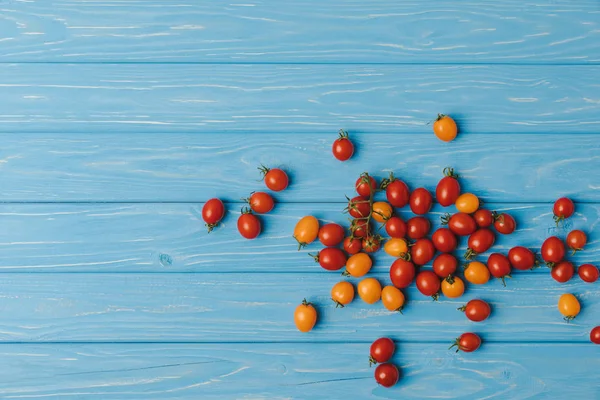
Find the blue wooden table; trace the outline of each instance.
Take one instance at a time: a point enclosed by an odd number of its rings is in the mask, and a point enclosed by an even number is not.
[[[446,398],[451,399],[600,399],[600,347],[589,344],[589,330],[600,323],[600,288],[577,279],[561,285],[552,280],[546,268],[516,273],[504,288],[497,279],[481,287],[469,287],[464,299],[431,302],[410,287],[405,315],[389,313],[379,304],[369,306],[359,300],[344,309],[335,309],[328,296],[339,275],[322,271],[306,254],[319,246],[298,252],[291,235],[296,220],[309,213],[325,221],[345,222],[343,194],[351,194],[354,180],[363,170],[383,179],[391,170],[412,186],[434,189],[443,168],[451,165],[461,173],[463,189],[479,194],[490,209],[509,211],[519,222],[516,234],[499,238],[495,249],[504,252],[516,244],[538,249],[545,237],[578,227],[589,232],[589,248],[571,258],[577,263],[599,261],[600,181],[600,4],[597,0],[479,1],[436,0],[431,2],[330,0],[225,2],[193,0],[0,0],[0,399],[283,399]],[[263,218],[265,231],[256,241],[243,241],[234,228],[243,197],[260,188],[256,165],[283,166],[291,176],[290,189],[276,195],[276,210]],[[392,390],[376,386],[367,362],[369,343],[386,334],[398,341],[395,361],[404,372],[400,383]],[[202,203],[215,195],[225,199],[230,210],[222,227],[207,235],[201,219]],[[321,318],[313,333],[300,334],[292,323],[293,308],[305,297],[316,304]],[[439,112],[453,115],[461,127],[460,137],[449,145],[435,139],[428,124]],[[340,128],[348,129],[358,148],[355,158],[342,164],[331,156],[331,144]],[[481,324],[470,323],[456,308],[476,296],[493,305],[493,317]],[[447,347],[460,332],[478,331],[486,343],[474,354],[456,354]],[[577,214],[558,230],[552,220],[552,201],[566,194],[577,201]],[[555,309],[558,297],[567,291],[579,296],[583,313],[568,325]],[[391,257],[378,253],[372,275],[387,283]],[[434,217],[445,211],[436,205]]]

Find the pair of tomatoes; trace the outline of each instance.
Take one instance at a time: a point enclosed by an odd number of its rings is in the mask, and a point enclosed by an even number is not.
[[[375,364],[379,364],[376,368],[374,373],[375,379],[381,386],[389,388],[393,386],[398,382],[400,374],[398,368],[393,364],[390,361],[395,351],[395,343],[389,338],[379,338],[372,343],[370,347],[370,354],[369,361],[370,365]]]

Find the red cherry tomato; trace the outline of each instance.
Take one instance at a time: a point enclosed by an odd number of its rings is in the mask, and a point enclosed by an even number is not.
[[[415,265],[424,265],[430,262],[433,258],[435,254],[435,247],[430,239],[426,238],[422,238],[417,240],[410,249],[411,258]]]
[[[428,296],[432,296],[435,298],[439,291],[441,286],[440,278],[432,271],[428,270],[424,270],[419,273],[416,278],[416,284],[417,288],[423,295]]]
[[[563,261],[558,263],[552,267],[551,275],[553,279],[560,283],[564,283],[569,281],[574,275],[575,271],[574,267],[572,263],[567,261]]]
[[[365,218],[369,216],[371,210],[370,206],[369,199],[361,196],[356,196],[349,200],[347,210],[350,215],[355,218]]]
[[[353,237],[362,239],[370,233],[371,229],[370,225],[368,221],[364,219],[355,219],[351,221],[350,231]]]
[[[459,236],[467,236],[473,234],[477,229],[477,225],[474,219],[471,215],[464,213],[457,213],[453,215],[448,214],[442,218],[442,224],[447,225],[450,230],[454,233]]]
[[[345,161],[351,158],[354,152],[354,146],[349,138],[348,133],[343,130],[339,130],[339,139],[335,140],[332,146],[332,152],[335,158],[341,161]]]
[[[386,233],[393,238],[405,238],[407,231],[407,225],[401,218],[396,216],[393,216],[387,220],[385,224]]]
[[[375,379],[377,383],[384,387],[388,388],[394,386],[398,382],[399,378],[399,372],[398,368],[394,365],[389,363],[385,363],[377,366],[374,373]]]
[[[497,232],[501,234],[506,234],[504,235],[510,234],[514,232],[516,228],[516,222],[513,217],[506,213],[501,213],[503,214],[496,215],[494,219],[495,219],[494,226]]]
[[[344,239],[345,235],[345,229],[341,225],[333,223],[329,223],[324,225],[319,229],[318,236],[321,243],[326,246],[330,247],[339,245]]]
[[[599,277],[599,272],[597,267],[591,264],[582,264],[578,269],[578,274],[581,279],[586,282],[591,283],[595,282]]]
[[[443,172],[444,172],[445,177],[440,180],[436,188],[436,198],[439,204],[445,207],[451,206],[455,203],[457,199],[460,195],[461,188],[459,183],[457,179],[458,175],[454,174],[454,170],[451,168],[445,168]]]
[[[381,246],[381,239],[377,236],[366,236],[362,241],[362,247],[365,252],[369,253],[373,253],[379,250]]]
[[[269,168],[262,166],[259,169],[263,175],[263,178],[267,187],[271,190],[277,192],[281,191],[287,188],[289,181],[287,174],[282,170],[278,168],[269,169]]]
[[[263,192],[253,192],[247,200],[252,211],[261,214],[267,213],[271,211],[274,207],[274,201],[271,195],[267,193]]]
[[[490,230],[486,228],[481,228],[469,236],[468,243],[468,249],[465,257],[467,260],[472,259],[475,255],[483,253],[490,249],[493,245],[495,241],[495,237],[494,233]]]
[[[414,265],[411,261],[407,261],[402,259],[398,259],[390,266],[390,278],[394,286],[400,289],[403,289],[409,286],[415,278],[416,270]]]
[[[555,222],[559,223],[562,219],[563,220],[572,216],[574,212],[575,208],[573,201],[568,198],[564,197],[558,199],[554,204],[553,210]]]
[[[548,263],[557,263],[563,260],[565,255],[565,246],[563,242],[559,238],[555,236],[551,236],[544,241],[541,248],[541,255],[544,261]]]
[[[356,254],[362,250],[362,240],[359,238],[353,237],[346,237],[344,240],[343,245],[344,249],[348,254],[352,255]]]
[[[513,268],[520,270],[529,270],[535,267],[538,262],[534,253],[529,249],[521,246],[517,246],[510,249],[508,253],[508,258]]]
[[[481,344],[481,340],[479,336],[474,333],[464,333],[458,338],[455,341],[451,348],[455,346],[458,347],[456,351],[471,352],[475,351],[479,348]]]
[[[431,225],[428,219],[424,217],[416,217],[410,218],[407,222],[407,234],[409,238],[414,240],[423,238],[430,232]]]
[[[506,287],[505,278],[510,278],[511,269],[511,265],[509,259],[505,255],[498,253],[492,253],[488,258],[487,265],[491,275],[502,280],[503,285]]]
[[[593,328],[590,333],[590,338],[591,342],[596,344],[600,344],[600,326],[597,326]]]
[[[421,215],[427,214],[430,210],[432,206],[433,200],[432,196],[430,192],[423,188],[416,188],[410,195],[410,206],[411,210],[414,214]]]
[[[433,262],[433,270],[440,278],[445,279],[450,275],[454,274],[458,266],[458,260],[452,254],[444,253],[437,256]]]
[[[439,228],[433,233],[432,237],[432,241],[436,249],[440,252],[445,253],[449,253],[455,250],[458,244],[456,236],[447,228]]]
[[[587,236],[583,231],[579,230],[573,230],[567,235],[566,242],[570,249],[572,249],[574,252],[583,250],[583,249],[587,242]]]
[[[476,322],[480,322],[488,318],[491,312],[491,309],[488,303],[482,300],[476,299],[470,301],[464,306],[458,309],[461,311],[464,311],[467,318],[472,321]]]
[[[237,227],[239,232],[244,238],[248,239],[252,239],[257,238],[261,231],[261,225],[260,221],[257,216],[253,214],[246,210],[247,211],[242,211],[242,213],[238,219],[237,223]]]
[[[490,210],[484,209],[478,209],[474,214],[473,216],[478,227],[481,228],[487,228],[491,226],[494,222],[494,218],[493,214]]]
[[[405,206],[409,203],[410,192],[408,186],[402,181],[394,177],[391,173],[390,177],[382,182],[382,189],[385,189],[387,201],[394,207],[401,208]]]
[[[333,247],[328,247],[315,254],[317,255],[310,254],[321,267],[327,270],[334,271],[338,270],[342,268],[346,265],[347,257],[345,253],[341,249]]]
[[[377,188],[377,184],[375,179],[371,176],[364,172],[355,182],[355,187],[358,194],[363,197],[368,198],[375,192]]]
[[[394,353],[395,349],[395,345],[393,341],[389,338],[384,337],[376,340],[371,344],[370,349],[370,354],[369,363],[371,364],[384,363],[389,361],[392,357]]]
[[[223,203],[220,199],[216,198],[212,198],[205,203],[202,209],[202,217],[204,221],[209,233],[215,228],[222,219],[225,213],[225,208]]]

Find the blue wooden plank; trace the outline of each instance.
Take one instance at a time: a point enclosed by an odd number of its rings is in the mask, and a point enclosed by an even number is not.
[[[2,6],[0,22],[0,61],[63,61],[206,62],[375,62],[382,63],[463,62],[596,63],[600,61],[599,8],[595,0],[522,2],[517,0],[485,1],[470,3],[442,0],[428,3],[342,0],[326,1],[287,1],[284,8],[279,1],[268,0],[243,3],[153,0],[135,1],[97,1],[91,2],[47,0],[43,2],[9,2]]]
[[[350,134],[357,149],[356,157],[342,164],[331,155],[331,145],[338,133],[280,135],[255,133],[250,137],[242,132],[222,135],[171,134],[167,136],[163,133],[130,135],[106,133],[88,134],[0,134],[1,184],[0,201],[136,201],[185,201],[200,202],[217,196],[230,201],[237,201],[251,192],[264,188],[259,179],[258,165],[283,166],[291,176],[291,186],[276,196],[279,201],[326,202],[342,202],[345,194],[351,194],[356,179],[364,170],[381,179],[388,176],[391,169],[413,188],[424,186],[433,191],[444,167],[452,165],[462,176],[461,183],[464,190],[476,193],[487,202],[551,202],[563,194],[582,202],[600,202],[600,158],[597,154],[598,135],[561,134],[540,139],[538,134],[509,134],[493,135],[463,134],[453,143],[440,142],[425,126],[421,135],[376,134],[369,132]]]
[[[401,132],[431,134],[431,122],[439,112],[454,115],[459,122],[461,133],[596,133],[600,104],[597,77],[600,73],[600,66],[503,66],[342,65],[104,65],[0,64],[0,86],[9,89],[0,91],[0,115],[1,131],[8,133],[33,132],[185,132],[326,132],[332,134],[342,127],[350,131],[394,133]]]
[[[377,336],[392,335],[403,341],[436,341],[447,343],[465,331],[477,330],[489,342],[543,342],[588,343],[590,329],[599,323],[597,309],[600,305],[600,290],[598,284],[587,284],[577,278],[566,284],[558,284],[547,274],[517,273],[504,288],[498,279],[481,286],[471,285],[463,298],[435,302],[419,293],[413,284],[406,292],[408,303],[403,314],[387,311],[380,302],[370,306],[358,299],[345,308],[336,308],[330,297],[331,287],[343,278],[337,273],[304,274],[287,273],[283,267],[279,273],[143,274],[1,274],[2,300],[2,319],[0,323],[0,342],[201,342],[320,342],[341,341],[345,342],[370,341]],[[304,297],[314,303],[320,315],[318,324],[310,334],[298,333],[293,323],[293,311]],[[472,323],[457,308],[473,298],[483,298],[492,304],[493,314],[486,322]],[[557,309],[557,301],[562,293],[572,293],[580,297],[582,313],[571,323],[565,323]],[[381,272],[369,274],[384,283],[390,283],[385,268],[375,268]]]

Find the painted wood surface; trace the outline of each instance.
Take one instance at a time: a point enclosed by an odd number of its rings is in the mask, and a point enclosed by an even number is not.
[[[468,3],[444,0],[426,3],[416,1],[406,2],[339,0],[324,2],[314,0],[278,2],[271,0],[238,3],[158,0],[128,1],[13,1],[3,2],[0,18],[0,61],[107,62],[253,62],[404,63],[431,62],[598,63],[600,59],[600,7],[595,0],[526,1],[510,0]]]
[[[378,388],[371,383],[373,368],[368,367],[368,344],[290,344],[145,344],[63,345],[4,345],[0,346],[3,361],[0,365],[0,395],[6,399],[71,398],[100,399],[199,399],[248,398],[257,399],[322,398],[326,393],[329,398],[394,398],[423,399],[436,394],[435,388],[444,387],[446,396],[458,399],[489,398],[529,399],[534,398],[596,398],[600,395],[599,388],[585,379],[589,372],[600,367],[599,356],[586,345],[568,344],[519,344],[485,345],[484,351],[463,356],[448,350],[446,344],[400,344],[396,360],[403,372],[402,383],[391,389]]]
[[[337,132],[341,128],[358,132],[404,132],[431,135],[431,121],[440,113],[454,115],[462,133],[595,133],[599,122],[600,100],[597,77],[600,73],[600,66],[529,66],[507,65],[472,66],[400,65],[219,65],[147,65],[79,64],[75,65],[3,64],[0,68],[1,131],[6,133],[29,132],[73,133],[78,132],[203,132],[216,133],[232,131],[246,132],[293,133]]]

